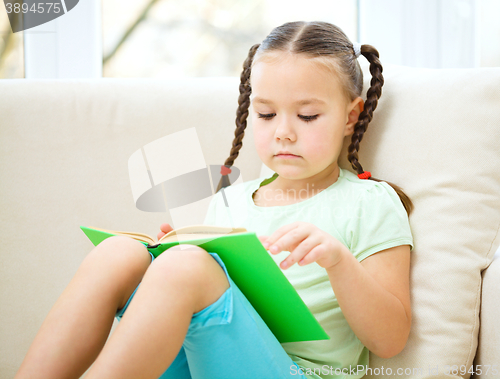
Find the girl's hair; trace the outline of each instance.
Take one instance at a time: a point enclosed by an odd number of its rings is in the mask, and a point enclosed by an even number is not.
[[[334,25],[324,22],[289,22],[273,29],[260,45],[256,44],[250,48],[248,56],[244,62],[240,80],[235,136],[229,156],[223,164],[227,167],[232,166],[239,153],[247,124],[248,111],[250,103],[251,88],[250,81],[251,69],[254,63],[262,57],[272,56],[273,53],[283,53],[302,54],[321,63],[327,68],[333,71],[339,78],[346,96],[353,100],[361,95],[363,84],[363,75],[352,44],[342,30]],[[369,69],[372,76],[363,110],[360,114],[351,138],[351,143],[348,149],[348,159],[355,171],[361,175],[364,171],[358,159],[359,145],[376,109],[384,81],[378,52],[372,45],[361,45],[361,53],[370,63]],[[396,191],[409,215],[413,209],[413,205],[409,197],[395,184],[385,181]],[[228,175],[222,175],[217,191],[230,185]],[[383,181],[370,176],[371,180],[381,182]]]

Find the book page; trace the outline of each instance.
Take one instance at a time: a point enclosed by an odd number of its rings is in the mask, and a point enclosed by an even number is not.
[[[207,225],[192,225],[173,230],[162,237],[158,242],[166,242],[189,239],[194,237],[191,235],[195,234],[196,238],[211,237],[215,235],[221,235],[238,233],[247,232],[246,228],[239,228],[223,227]],[[176,236],[180,236],[185,234],[186,238],[182,237],[182,239],[178,238],[171,239],[171,237]]]

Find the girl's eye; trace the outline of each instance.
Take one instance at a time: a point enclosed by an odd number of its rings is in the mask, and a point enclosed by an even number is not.
[[[258,113],[258,117],[263,119],[266,120],[270,120],[277,114],[273,113],[265,114]]]
[[[301,115],[297,116],[304,121],[307,122],[313,121],[313,120],[317,119],[319,115],[318,114],[309,116]]]

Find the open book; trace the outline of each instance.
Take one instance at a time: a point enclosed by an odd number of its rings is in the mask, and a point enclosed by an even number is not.
[[[156,241],[150,236],[146,234],[133,232],[115,231],[92,227],[80,227],[82,229],[92,242],[94,242],[94,238],[90,238],[89,233],[94,235],[103,237],[98,243],[110,236],[126,236],[137,240],[145,244],[149,248],[154,248],[163,243],[182,241],[195,239],[212,238],[216,236],[245,232],[248,231],[244,228],[236,228],[201,225],[192,225],[172,230],[166,234],[157,241]]]
[[[158,241],[145,234],[113,231],[98,228],[80,227],[91,241],[96,246],[105,239],[115,235],[127,236],[137,240],[144,244],[152,254],[156,257],[169,248],[182,243],[186,243],[199,246],[208,252],[217,253],[225,265],[229,275],[234,282],[259,314],[280,343],[291,342],[330,339],[327,334],[312,314],[286,277],[259,240],[255,233],[249,232],[244,228],[236,228],[200,225],[194,225],[173,230],[165,235]]]

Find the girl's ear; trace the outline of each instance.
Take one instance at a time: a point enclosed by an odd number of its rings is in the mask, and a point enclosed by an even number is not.
[[[348,106],[348,118],[345,131],[345,136],[353,134],[354,130],[354,127],[358,121],[360,113],[364,110],[364,100],[360,97],[355,98]]]

